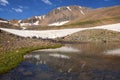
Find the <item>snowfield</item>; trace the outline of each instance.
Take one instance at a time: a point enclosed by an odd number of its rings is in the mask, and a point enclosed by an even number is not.
[[[71,34],[81,31],[91,29],[105,29],[115,31],[120,32],[120,23],[115,24],[105,25],[93,27],[87,28],[77,28],[67,29],[53,30],[38,30],[40,31],[36,30],[20,30],[12,29],[4,28],[0,28],[1,30],[17,35],[23,37],[29,37],[33,38],[31,37],[44,38],[48,38],[53,39],[59,37],[64,37]]]
[[[0,22],[4,23],[8,23],[8,21],[6,21],[0,20]]]
[[[63,22],[58,22],[50,24],[47,25],[49,26],[60,26],[65,24],[69,22],[70,21],[61,21]]]

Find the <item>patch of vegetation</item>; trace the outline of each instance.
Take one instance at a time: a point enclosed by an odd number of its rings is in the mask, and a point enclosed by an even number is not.
[[[35,50],[42,49],[52,48],[56,48],[62,46],[60,44],[56,44],[54,45],[40,46],[34,47],[30,47],[17,49],[9,52],[9,51],[1,53],[0,54],[0,74],[3,73],[4,73],[10,70],[18,65],[23,59],[23,57],[25,54]]]
[[[47,40],[38,39],[34,39],[19,37],[3,31],[1,32],[0,33],[0,74],[3,73],[4,73],[10,70],[18,65],[23,59],[23,55],[25,55],[25,54],[38,49],[42,49],[53,48],[59,47],[62,45],[58,43],[54,43]]]
[[[89,20],[79,21],[79,22],[67,25],[64,26],[81,26],[91,24],[91,25],[98,24],[102,24],[104,20],[105,21],[110,21],[114,20],[112,21],[120,20],[120,16],[116,16],[116,17],[105,18],[103,19],[93,20]]]
[[[88,21],[83,21],[76,23],[70,24],[70,26],[80,25],[84,25],[91,24],[100,23],[102,21],[98,20],[86,20]]]
[[[120,19],[120,16],[115,16],[117,17],[110,18],[113,19]]]

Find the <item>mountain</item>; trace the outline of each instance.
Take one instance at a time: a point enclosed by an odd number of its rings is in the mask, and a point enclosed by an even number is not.
[[[3,21],[8,21],[6,19],[0,18],[0,22]]]
[[[19,26],[19,28],[24,29],[38,29],[47,27],[48,28],[52,28],[50,27],[51,25],[53,29],[55,25],[56,26],[64,26],[64,25],[68,27],[68,26],[81,27],[87,27],[100,25],[114,23],[119,23],[120,21],[120,6],[107,7],[103,8],[94,9],[80,6],[66,6],[62,7],[59,7],[49,12],[48,14],[40,16],[33,16],[33,17],[22,20],[16,20],[16,19],[8,21],[9,23],[10,24],[11,24],[15,26]]]
[[[45,21],[47,25],[50,26],[54,26],[59,26],[61,22],[63,22],[67,23],[80,17],[82,18],[88,14],[88,12],[92,10],[92,9],[87,8],[79,6],[68,6],[64,7],[60,7],[56,9],[55,9],[47,14],[45,17],[44,23]],[[56,24],[56,25],[54,24],[57,23],[58,22],[58,25]]]
[[[5,28],[12,28],[17,29],[21,29],[18,24],[18,22],[13,22],[13,20],[8,21],[8,20],[1,18],[0,19],[0,27]]]
[[[0,18],[0,23],[8,23],[8,21],[6,19]]]
[[[81,18],[88,14],[88,13],[91,9],[79,6],[67,6],[63,7],[60,7],[56,9],[53,10],[47,14],[42,16],[36,16],[26,19],[25,19],[20,22],[21,24],[21,26],[30,26],[33,25],[31,26],[35,25],[33,26],[39,26],[37,25],[42,26],[59,26],[63,24],[67,23],[79,17],[81,17]]]

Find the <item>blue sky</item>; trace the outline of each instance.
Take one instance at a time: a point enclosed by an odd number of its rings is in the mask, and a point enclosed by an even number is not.
[[[58,7],[64,6],[77,5],[88,7],[93,8],[107,7],[111,6],[120,5],[120,0],[0,0],[0,18],[9,19],[23,19],[31,17],[37,15],[42,15],[47,13],[53,9],[57,8]]]

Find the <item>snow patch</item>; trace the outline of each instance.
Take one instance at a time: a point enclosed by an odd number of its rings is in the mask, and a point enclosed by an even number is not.
[[[31,37],[44,38],[51,38],[51,39],[59,37],[63,37],[73,33],[77,32],[81,30],[84,30],[82,29],[77,29],[79,28],[73,29],[68,29],[54,30],[44,30],[40,31],[34,30],[22,30],[10,29],[4,28],[0,28],[0,29],[11,33],[19,36],[25,37],[29,37],[33,38]]]
[[[0,20],[0,22],[4,23],[8,23],[8,21],[6,21]]]
[[[56,9],[60,10],[62,8],[59,7]]]
[[[81,10],[80,9],[81,14],[85,15],[85,13]]]
[[[34,22],[36,23],[20,23],[20,26],[28,26],[39,25],[39,21]]]
[[[35,16],[36,19],[40,19],[41,21],[42,17],[42,16]],[[44,17],[45,16],[43,16],[43,17]]]
[[[43,15],[42,17],[44,20],[45,16],[45,15]]]
[[[68,7],[66,8],[70,11],[72,11],[70,7]]]
[[[26,27],[21,27],[23,31],[24,29],[25,31]]]
[[[39,17],[40,21],[42,19],[40,15]]]
[[[20,26],[31,26],[33,24],[29,23],[20,23]]]
[[[105,29],[115,31],[120,32],[120,23],[115,24],[105,25],[99,26],[88,28],[77,28],[67,29],[53,30],[44,30],[40,31],[36,30],[20,30],[12,29],[4,28],[0,28],[2,30],[16,35],[24,37],[34,37],[34,36],[38,38],[48,38],[53,39],[59,37],[64,37],[68,35],[70,35],[79,31],[87,30],[94,29]]]
[[[36,23],[32,23],[35,25],[39,25],[39,21],[34,22]]]
[[[20,23],[22,21],[20,20],[17,22]]]
[[[120,23],[115,23],[117,24],[112,24],[99,26],[88,28],[91,29],[105,29],[115,31],[120,32]]]
[[[79,6],[80,9],[83,7]]]
[[[63,22],[58,22],[50,24],[47,25],[49,26],[60,26],[65,24],[69,22],[70,21],[61,21]]]
[[[36,20],[38,17],[39,16],[35,16]]]

